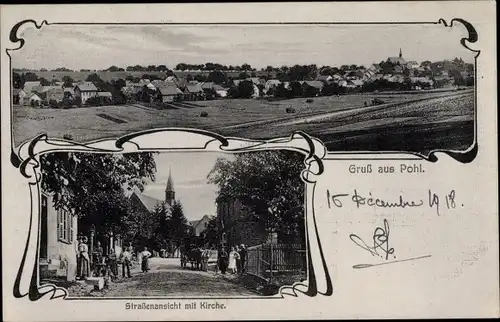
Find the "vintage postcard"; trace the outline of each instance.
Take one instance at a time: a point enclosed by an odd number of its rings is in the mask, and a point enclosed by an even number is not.
[[[178,320],[499,317],[499,244],[497,134],[496,4],[491,1],[396,2],[159,4],[1,6],[2,250],[4,321],[65,321]]]

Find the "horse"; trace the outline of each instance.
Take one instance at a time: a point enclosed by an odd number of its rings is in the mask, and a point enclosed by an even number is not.
[[[190,268],[199,270],[201,268],[202,260],[202,255],[203,251],[198,248],[194,248],[189,250],[186,254],[186,258],[185,263],[190,262],[192,267]]]

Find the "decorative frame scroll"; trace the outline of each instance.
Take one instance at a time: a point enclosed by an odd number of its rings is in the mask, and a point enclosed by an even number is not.
[[[67,290],[52,284],[39,285],[38,258],[40,238],[38,231],[40,220],[41,173],[39,159],[40,155],[53,152],[124,153],[158,151],[213,151],[235,153],[281,149],[293,150],[305,155],[304,163],[305,167],[301,176],[306,185],[305,207],[307,262],[307,281],[298,282],[290,286],[283,286],[277,296],[272,298],[296,297],[302,295],[312,296],[321,295],[329,296],[333,294],[333,284],[326,262],[316,224],[314,209],[314,194],[316,181],[323,172],[323,161],[327,156],[368,154],[383,155],[393,159],[395,154],[410,154],[421,160],[437,162],[437,153],[445,153],[461,163],[473,162],[478,153],[477,130],[477,61],[480,51],[471,49],[468,44],[478,42],[478,33],[472,24],[461,18],[454,18],[448,23],[442,18],[437,21],[425,22],[333,22],[239,23],[235,22],[213,23],[94,23],[50,22],[44,20],[39,24],[33,19],[22,20],[12,27],[9,38],[12,43],[19,45],[15,48],[7,49],[6,53],[9,57],[9,70],[12,70],[10,52],[20,50],[27,41],[18,35],[19,29],[26,24],[32,24],[38,29],[51,25],[267,25],[278,24],[309,25],[399,25],[409,24],[440,25],[450,28],[458,23],[464,26],[468,33],[468,37],[460,39],[461,45],[474,53],[474,143],[464,151],[442,150],[434,150],[425,155],[413,152],[387,151],[345,152],[328,151],[321,141],[300,131],[294,132],[290,137],[267,140],[250,140],[238,138],[227,138],[208,131],[184,128],[162,128],[132,133],[116,139],[101,140],[85,143],[79,143],[58,139],[51,139],[42,134],[32,140],[23,143],[16,151],[14,145],[12,126],[11,121],[11,162],[27,180],[30,189],[31,205],[28,233],[20,267],[14,283],[13,295],[17,298],[27,297],[34,302],[46,295],[53,299],[78,299],[68,297]],[[180,135],[186,138],[181,141],[171,139]],[[22,286],[26,280],[30,281],[28,287]],[[10,110],[13,116],[13,108],[11,103]],[[10,96],[12,99],[12,89],[10,85]],[[91,298],[94,300],[106,298]]]

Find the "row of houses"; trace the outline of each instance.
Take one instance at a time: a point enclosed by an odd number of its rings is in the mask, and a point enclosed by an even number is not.
[[[24,84],[23,89],[13,89],[13,103],[17,105],[23,105],[40,106],[44,104],[47,104],[52,101],[58,103],[62,102],[65,98],[74,99],[81,99],[82,105],[89,99],[93,97],[99,97],[112,98],[112,93],[105,91],[99,91],[97,87],[91,82],[83,82],[73,83],[71,87],[64,87],[64,84],[53,85],[49,86],[42,86],[39,81],[29,81]]]

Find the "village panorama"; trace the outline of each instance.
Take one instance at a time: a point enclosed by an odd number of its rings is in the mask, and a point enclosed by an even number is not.
[[[174,66],[160,65],[118,67],[112,66],[105,70],[72,70],[65,68],[30,70],[15,67],[12,75],[13,135],[16,146],[42,133],[54,138],[87,142],[103,138],[116,138],[128,133],[152,128],[177,127],[204,129],[221,135],[257,139],[284,137],[299,129],[320,139],[330,151],[407,151],[426,154],[435,149],[466,150],[474,142],[474,65],[458,57],[440,61],[415,61],[405,57],[404,48],[368,66],[352,65],[331,66],[301,65],[255,68],[248,64],[229,66],[216,63],[194,64],[179,63]]]

